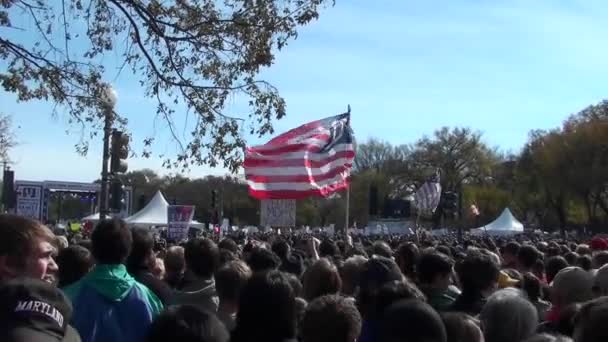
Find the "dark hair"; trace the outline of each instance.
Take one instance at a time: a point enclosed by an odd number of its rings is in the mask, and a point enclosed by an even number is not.
[[[319,256],[322,257],[335,257],[339,255],[340,251],[338,247],[333,241],[326,239],[320,243],[319,248]]]
[[[124,264],[131,251],[132,243],[132,237],[131,232],[124,221],[119,219],[112,219],[110,220],[103,220],[98,223],[91,236],[92,249],[91,251],[95,259],[98,264]]]
[[[88,273],[94,263],[92,256],[89,250],[79,245],[72,245],[60,251],[56,259],[58,266],[58,287],[61,288],[65,287],[79,280]]]
[[[325,295],[338,293],[341,289],[342,282],[337,268],[328,258],[323,258],[318,260],[306,270],[302,278],[303,286],[303,296],[305,300],[310,301],[318,297]]]
[[[428,304],[418,300],[411,300],[403,300],[393,304],[386,310],[381,321],[381,337],[379,341],[384,342],[400,341],[417,342],[424,342],[428,341],[439,342],[447,342],[446,330],[439,314]]]
[[[219,264],[220,266],[232,261],[239,260],[237,255],[226,249],[219,248]]]
[[[375,255],[384,257],[389,258],[393,257],[393,253],[391,249],[387,243],[383,241],[376,241],[372,246],[372,253]]]
[[[394,303],[395,303],[401,300],[414,299],[422,301],[426,301],[426,297],[415,285],[405,278],[403,280],[397,281],[392,281],[382,286],[379,290],[375,297],[375,317],[380,318],[385,310]]]
[[[600,297],[581,306],[580,309],[574,318],[575,327],[574,330],[574,338],[576,342],[585,342],[608,341],[608,329],[606,329],[606,323],[608,320],[608,297]]]
[[[564,255],[565,260],[567,261],[569,266],[576,266],[576,263],[579,256],[579,254],[575,252],[569,252]]]
[[[237,314],[236,326],[233,332],[231,342],[247,342],[252,341],[281,342],[287,339],[293,339],[296,335],[296,302],[294,293],[287,276],[279,271],[274,270],[254,274],[242,290],[239,302],[239,310]]]
[[[287,258],[289,254],[290,248],[289,244],[284,240],[282,239],[278,239],[272,244],[271,249],[272,251],[283,260]]]
[[[164,342],[168,341],[191,342],[229,342],[229,334],[224,326],[215,315],[206,312],[194,306],[186,305],[181,306],[173,306],[169,307],[155,319],[150,328],[148,335],[147,342]]]
[[[475,318],[463,313],[449,312],[441,315],[446,330],[447,338],[447,342],[478,342],[482,339],[482,334],[479,328],[479,323]]]
[[[571,341],[573,340],[568,337],[561,335],[556,335],[545,333],[539,333],[523,341],[526,342],[573,342]]]
[[[229,251],[237,255],[239,251],[237,243],[232,239],[230,238],[225,238],[218,243],[218,247],[221,251],[223,249]]]
[[[533,303],[537,302],[542,296],[542,289],[541,284],[538,278],[532,273],[528,272],[523,275],[522,289],[527,295],[530,301]]]
[[[337,295],[327,295],[318,298],[309,303],[302,320],[301,333],[304,342],[354,342],[359,336],[362,324],[361,317],[355,305],[353,300]]]
[[[503,254],[509,254],[513,256],[517,256],[521,246],[520,245],[520,244],[514,241],[511,241],[504,246],[503,250]]]
[[[220,300],[221,301],[228,300],[238,302],[240,293],[252,274],[250,269],[243,261],[232,261],[220,267],[215,274],[215,279],[216,291]]]
[[[418,262],[417,269],[418,281],[422,284],[431,284],[437,276],[444,276],[451,273],[453,268],[453,262],[448,256],[442,253],[434,252],[430,253],[423,253]]]
[[[415,243],[407,242],[409,243],[404,243],[399,246],[396,251],[396,260],[403,274],[404,275],[415,281],[416,279],[416,266],[420,253],[418,248]]]
[[[582,255],[577,258],[577,266],[581,267],[583,270],[587,271],[591,270],[592,266],[592,260],[591,256],[587,255]]]
[[[528,269],[533,267],[536,262],[541,256],[540,252],[533,246],[529,245],[525,245],[520,247],[517,256],[518,264]]]
[[[490,256],[474,252],[468,254],[466,258],[460,263],[456,269],[458,275],[461,283],[463,292],[474,293],[478,293],[489,288],[493,284],[497,282],[499,273],[499,267]]]
[[[248,260],[247,261],[253,272],[259,272],[278,269],[281,263],[280,258],[276,254],[271,251],[264,248],[259,247],[255,247],[251,252]]]
[[[212,240],[205,238],[197,238],[190,240],[186,243],[184,255],[187,268],[189,270],[198,276],[204,278],[211,278],[219,265],[220,259],[219,250],[216,244]]]
[[[600,251],[595,254],[592,259],[593,268],[599,269],[601,267],[606,264],[608,264],[608,251]]]
[[[546,262],[545,270],[547,282],[551,283],[559,271],[567,267],[568,267],[568,263],[564,257],[559,256],[550,257]]]
[[[147,269],[146,261],[154,254],[154,237],[151,231],[141,228],[135,228],[131,230],[132,236],[132,246],[131,251],[127,260],[127,268],[130,273],[135,274],[138,269]]]

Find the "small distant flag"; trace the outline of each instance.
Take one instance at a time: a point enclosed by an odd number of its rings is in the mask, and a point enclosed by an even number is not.
[[[416,207],[420,210],[424,210],[434,212],[439,204],[441,197],[441,192],[440,177],[438,169],[432,177],[419,188],[415,195],[415,199]]]
[[[247,148],[244,163],[245,174],[251,196],[260,199],[297,199],[312,196],[321,196],[325,197],[348,187],[351,168],[355,156],[354,135],[350,127],[350,113],[335,116],[311,122],[298,127],[276,137],[264,145]]]

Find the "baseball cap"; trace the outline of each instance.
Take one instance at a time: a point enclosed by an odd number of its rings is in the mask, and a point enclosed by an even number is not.
[[[579,267],[571,266],[559,271],[551,284],[551,291],[563,297],[568,303],[583,302],[591,298],[591,292],[593,285],[593,277],[590,273]]]
[[[66,296],[56,287],[41,280],[29,279],[16,279],[10,280],[0,286],[0,341],[13,342],[81,342],[80,338],[77,332],[68,324],[71,319],[72,307]]]
[[[518,285],[519,284],[519,280],[511,278],[505,271],[500,271],[499,274],[498,280],[498,284],[499,288],[503,288],[514,287]]]

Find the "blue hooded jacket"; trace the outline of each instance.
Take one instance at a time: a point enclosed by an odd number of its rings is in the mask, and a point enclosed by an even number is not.
[[[146,287],[135,280],[127,271],[125,265],[97,265],[93,270],[79,281],[63,290],[71,300],[73,305],[72,325],[79,333],[83,342],[137,342],[144,341],[148,332],[150,324],[163,308],[161,301]]]

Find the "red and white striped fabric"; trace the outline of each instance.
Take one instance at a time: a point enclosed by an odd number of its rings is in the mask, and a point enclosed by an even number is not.
[[[350,173],[355,154],[353,133],[349,125],[350,114],[342,114],[305,124],[278,136],[263,145],[247,148],[244,163],[245,174],[251,196],[260,199],[297,199],[312,196],[327,196],[348,186]]]

